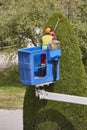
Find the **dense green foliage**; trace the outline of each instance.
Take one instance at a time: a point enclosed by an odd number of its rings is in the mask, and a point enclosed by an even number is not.
[[[42,0],[41,2],[38,0],[10,0],[1,0],[0,3],[0,31],[0,46],[10,45],[19,44],[19,45],[24,42],[22,38],[27,37],[31,38],[31,37],[30,33],[31,31],[33,36],[35,26],[39,26],[42,27],[45,22],[46,22],[48,17],[53,13],[56,11],[57,12],[62,12],[69,20],[72,23],[79,38],[79,44],[81,48],[83,56],[83,62],[87,67],[87,36],[87,25],[86,27],[87,19],[86,15],[87,9],[87,1],[85,0],[72,0],[74,1],[68,0],[69,1],[65,0]]]
[[[18,68],[17,66],[13,66],[9,68],[4,70],[0,71],[0,108],[3,109],[16,109],[23,108],[24,94],[25,96],[26,87],[23,86],[25,85],[21,85],[19,81],[19,77]]]
[[[84,67],[81,61],[82,58],[84,63],[86,67],[87,65],[87,31],[87,25],[86,27],[87,21],[86,13],[87,11],[87,5],[86,7],[87,1],[85,0],[72,0],[74,1],[68,0],[40,0],[27,0],[0,0],[0,46],[19,44],[21,43],[21,38],[22,40],[23,36],[31,38],[31,32],[34,33],[34,27],[37,26],[44,28],[44,24],[48,21],[48,17],[52,15],[55,12],[62,12],[63,15],[67,17],[70,23],[73,24],[74,29],[79,38],[79,44],[75,35],[72,28],[64,17],[59,14],[54,16],[49,21],[47,25],[51,24],[54,28],[57,18],[55,17],[61,17],[61,22],[60,22],[56,31],[58,38],[61,42],[62,55],[61,60],[61,70],[60,74],[61,79],[57,83],[55,87],[56,88],[50,88],[47,90],[58,92],[79,95],[86,96],[87,90],[86,83],[87,85],[86,76],[84,71]],[[34,88],[29,88],[27,89],[25,97],[24,108],[24,130],[38,130],[51,130],[49,129],[55,130],[59,129],[72,130],[86,130],[87,128],[87,107],[85,106],[76,105],[65,103],[49,101],[40,100],[36,99],[35,95],[34,94]],[[79,47],[80,44],[80,46],[82,51],[83,57],[81,57],[81,53]],[[18,80],[13,74],[13,80],[16,79],[18,83]],[[8,81],[8,84],[12,81],[8,80]]]
[[[35,97],[35,88],[33,87],[28,87],[25,95],[24,104],[24,130],[59,130],[86,130],[87,128],[87,106],[81,105],[72,104],[59,102],[46,100],[39,100],[39,99]],[[76,36],[71,25],[69,23],[67,19],[59,13],[56,13],[52,15],[52,16],[49,20],[45,26],[45,27],[49,25],[50,26],[54,27],[59,16],[60,20],[60,21],[57,27],[56,32],[58,38],[61,42],[61,47],[62,53],[61,60],[61,64],[60,68],[61,68],[60,75],[60,79],[61,80],[57,81],[56,85],[52,87],[53,86],[46,87],[45,89],[52,92],[57,92],[70,94],[74,95],[87,96],[87,79],[82,62],[81,52],[80,50],[78,41]]]
[[[80,5],[78,5],[78,9],[76,14],[76,18],[74,18],[73,23],[73,24],[75,28],[75,30],[77,34],[79,39],[79,43],[82,53],[82,59],[85,66],[87,72],[87,57],[86,59],[87,55],[87,16],[86,18],[87,12],[87,2],[84,0],[80,2]]]

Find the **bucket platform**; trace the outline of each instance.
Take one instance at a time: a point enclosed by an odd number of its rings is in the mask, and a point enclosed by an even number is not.
[[[55,50],[51,50],[47,49],[46,50],[42,50],[41,46],[36,46],[38,47],[27,48],[23,48],[18,50],[18,63],[20,76],[20,80],[22,84],[30,85],[34,86],[32,85],[37,85],[50,82],[53,82],[53,66],[52,61],[56,59],[58,60],[57,73],[57,80],[59,80],[60,74],[59,76],[60,70],[60,63],[61,49],[59,48]],[[46,58],[46,63],[44,67],[41,64],[41,56],[44,54]],[[45,75],[43,76],[41,75],[41,71],[44,70],[45,70]]]

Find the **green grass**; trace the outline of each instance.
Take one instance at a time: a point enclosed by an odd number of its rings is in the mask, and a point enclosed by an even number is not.
[[[9,69],[7,69],[5,70],[0,72],[0,108],[7,109],[11,109],[22,108],[23,106],[24,97],[26,89],[26,86],[21,85],[20,82],[18,70],[19,69],[15,66]]]

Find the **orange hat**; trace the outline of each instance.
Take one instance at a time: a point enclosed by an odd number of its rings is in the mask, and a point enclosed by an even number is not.
[[[45,33],[49,33],[48,34],[51,32],[51,27],[50,29],[49,27],[45,29]]]

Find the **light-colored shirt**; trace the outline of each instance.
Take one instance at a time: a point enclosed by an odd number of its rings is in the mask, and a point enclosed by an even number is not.
[[[47,49],[48,44],[51,44],[52,42],[52,36],[50,35],[44,35],[42,38],[42,43],[43,41],[42,48],[43,49]]]

